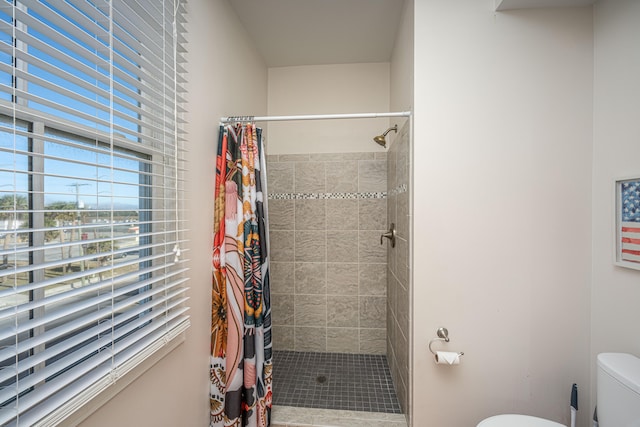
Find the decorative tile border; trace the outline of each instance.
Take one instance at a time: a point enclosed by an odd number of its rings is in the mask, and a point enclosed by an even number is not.
[[[387,198],[387,192],[364,192],[362,193],[277,193],[268,195],[268,200],[311,200],[318,199],[316,200],[329,199],[383,199]],[[406,185],[405,190],[406,192]]]

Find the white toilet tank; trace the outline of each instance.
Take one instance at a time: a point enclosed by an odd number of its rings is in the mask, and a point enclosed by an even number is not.
[[[597,358],[597,408],[599,427],[640,427],[640,359],[630,354],[620,353],[600,353]]]

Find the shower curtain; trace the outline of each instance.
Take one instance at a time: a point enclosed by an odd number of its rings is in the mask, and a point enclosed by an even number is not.
[[[252,124],[220,125],[216,163],[212,291],[210,382],[210,427],[235,426],[265,427],[270,425],[272,398],[272,358],[269,280],[267,212],[263,193],[266,165],[262,141],[261,129]]]

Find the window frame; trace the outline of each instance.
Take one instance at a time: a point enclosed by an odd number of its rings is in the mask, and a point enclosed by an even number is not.
[[[146,138],[145,133],[150,132],[154,133],[155,125],[150,125],[148,129],[139,125],[137,142],[111,132],[106,132],[29,107],[18,98],[18,102],[0,99],[0,114],[12,120],[23,122],[30,126],[28,141],[28,165],[27,174],[29,178],[29,231],[30,265],[44,264],[45,240],[45,197],[44,178],[46,174],[44,162],[44,144],[47,139],[47,130],[70,135],[96,143],[110,146],[112,150],[123,150],[149,159],[141,163],[150,167],[141,176],[162,182],[149,183],[150,198],[146,199],[148,203],[148,227],[159,221],[164,222],[175,221],[175,229],[165,233],[175,233],[175,247],[168,250],[154,243],[155,237],[151,230],[144,235],[150,246],[150,253],[176,253],[176,262],[180,251],[179,244],[185,241],[177,236],[185,230],[177,224],[181,221],[178,211],[181,199],[178,195],[178,180],[179,164],[185,160],[178,147],[178,141],[184,142],[180,135],[182,131],[176,116],[175,131],[175,152],[158,152],[154,137]],[[59,406],[40,422],[59,422],[65,419],[79,422],[120,391],[184,341],[184,334],[190,323],[187,315],[186,321],[141,352],[134,360],[112,375],[102,379],[79,395]],[[166,203],[159,207],[158,202],[166,196],[162,191],[165,178],[165,167],[176,172],[176,176],[167,178],[176,180],[176,190],[170,203],[175,203],[175,212],[167,210]],[[33,267],[30,272],[29,284],[44,279],[44,269]],[[28,81],[15,77],[15,87],[28,92]],[[38,289],[31,292],[30,300],[44,298],[44,289]],[[14,58],[15,68],[28,74],[25,62]],[[142,262],[152,265],[155,261],[143,261],[137,266],[140,270]],[[177,110],[179,102],[176,97],[173,107]],[[31,317],[40,315],[37,309]],[[22,1],[15,1],[19,5],[24,5]],[[150,315],[149,322],[155,321]]]

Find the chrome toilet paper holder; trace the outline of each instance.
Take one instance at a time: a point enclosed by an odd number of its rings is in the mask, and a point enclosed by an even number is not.
[[[436,355],[436,351],[432,350],[432,346],[435,341],[441,341],[448,342],[450,341],[447,328],[443,327],[439,327],[437,331],[437,338],[434,338],[430,340],[429,345],[429,349],[432,354]],[[460,356],[464,355],[464,352],[458,352],[459,357]]]

